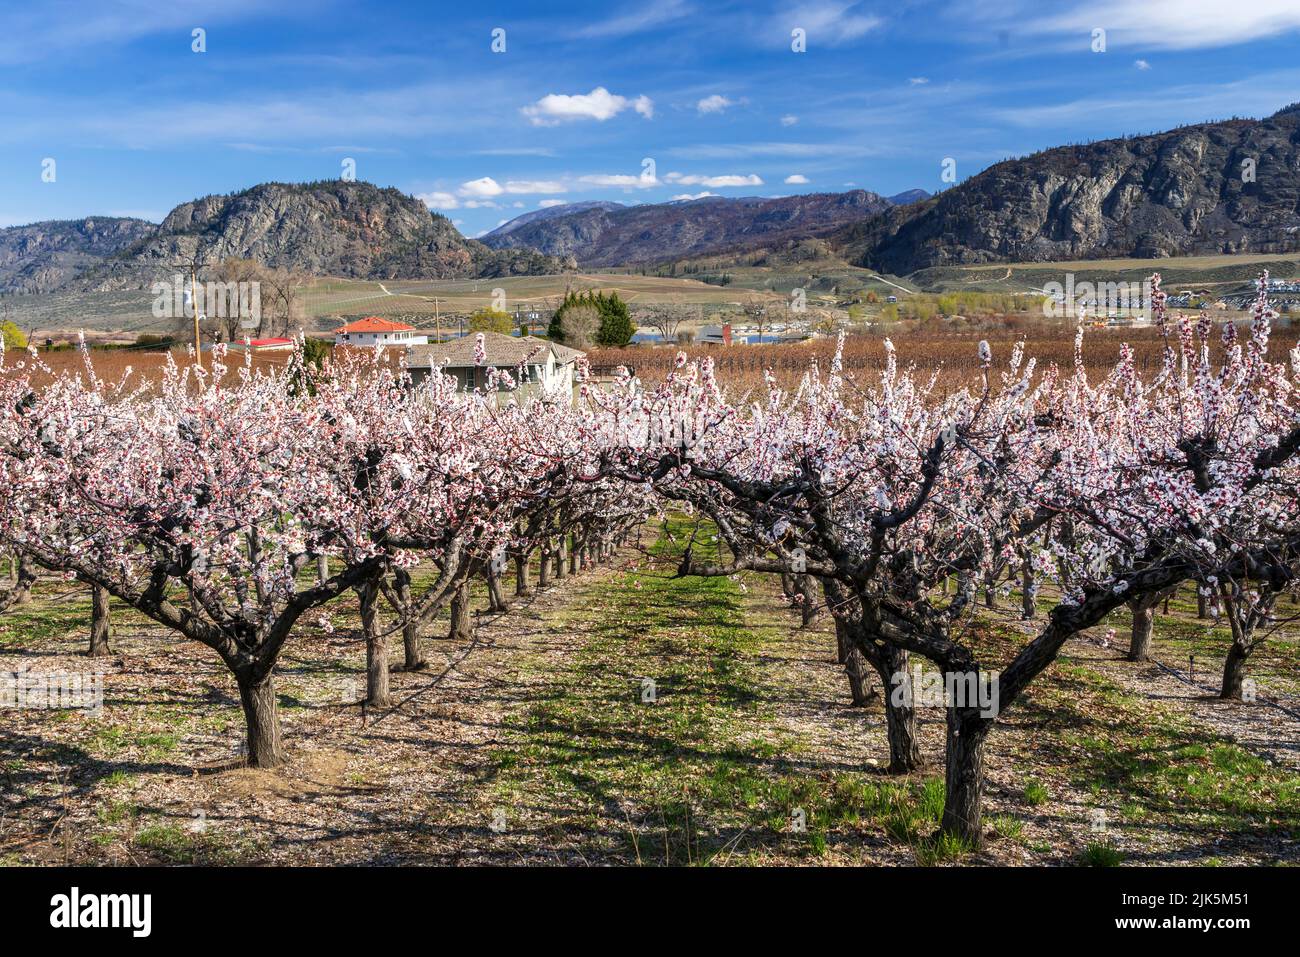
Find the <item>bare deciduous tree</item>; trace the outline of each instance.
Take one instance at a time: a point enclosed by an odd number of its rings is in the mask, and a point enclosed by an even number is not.
[[[680,325],[693,316],[694,310],[673,304],[656,304],[639,309],[633,316],[635,322],[639,325],[644,325],[654,329],[665,342],[670,343],[678,340]]]
[[[587,349],[594,341],[600,326],[601,314],[595,306],[579,305],[566,308],[561,323],[565,344],[576,349]]]

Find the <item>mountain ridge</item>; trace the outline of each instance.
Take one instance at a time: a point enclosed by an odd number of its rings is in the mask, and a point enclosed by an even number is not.
[[[1293,104],[1262,120],[1236,119],[1186,125],[1163,132],[1057,147],[994,165],[934,197],[906,206],[896,206],[828,235],[827,240],[850,263],[902,275],[928,267],[1000,262],[1047,262],[1063,260],[1294,251],[1300,248],[1300,104]]]
[[[839,193],[811,193],[772,198],[758,197],[702,197],[688,201],[588,209],[532,221],[509,230],[510,223],[480,238],[496,249],[530,247],[550,256],[572,257],[584,267],[636,265],[802,239],[812,239],[891,207],[891,201],[875,193],[860,189]]]
[[[52,221],[32,236],[33,226],[0,229],[0,290],[16,292],[99,291],[148,287],[194,259],[210,264],[232,257],[255,259],[267,266],[314,274],[369,279],[440,278],[479,278],[560,272],[569,264],[526,249],[494,250],[461,234],[449,220],[414,197],[369,183],[334,180],[298,184],[266,182],[229,194],[212,194],[179,204],[156,226],[141,220],[126,220],[135,227],[119,226],[115,241],[74,243],[80,221]],[[51,262],[53,238],[36,245],[38,236],[54,236],[63,244],[61,260]]]

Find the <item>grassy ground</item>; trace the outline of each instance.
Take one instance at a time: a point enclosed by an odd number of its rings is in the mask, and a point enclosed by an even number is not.
[[[205,648],[169,638],[149,623],[116,607],[115,656],[104,661],[106,700],[103,711],[0,711],[0,863],[143,863],[990,864],[1294,863],[1300,856],[1300,722],[1269,706],[1223,703],[1168,670],[1123,661],[1124,614],[1070,645],[1061,659],[999,723],[989,742],[986,800],[989,846],[979,853],[931,838],[942,809],[942,711],[922,710],[919,736],[930,765],[908,778],[891,778],[880,770],[887,752],[880,703],[852,709],[827,622],[804,630],[770,578],[674,579],[671,572],[686,529],[677,523],[670,539],[647,529],[648,549],[565,581],[496,618],[483,617],[472,645],[430,637],[430,670],[393,676],[396,706],[381,715],[358,708],[364,665],[352,601],[339,602],[332,635],[310,620],[285,654],[277,686],[291,763],[272,773],[239,767],[240,713],[233,685]],[[0,669],[81,670],[88,602],[70,583],[41,583],[36,602],[0,618]],[[1178,600],[1158,620],[1157,656],[1176,666],[1189,644],[1210,663],[1222,650],[1220,636],[1194,619],[1195,605]],[[975,635],[983,659],[1009,660],[1026,632],[1008,609],[985,612]],[[1283,634],[1260,670],[1261,687],[1294,704],[1295,637]]]

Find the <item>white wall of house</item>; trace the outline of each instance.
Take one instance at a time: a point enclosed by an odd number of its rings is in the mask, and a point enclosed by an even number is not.
[[[410,331],[401,331],[397,332],[361,333],[350,333],[336,334],[335,345],[346,345],[354,347],[399,346],[423,345],[428,343],[428,336]]]

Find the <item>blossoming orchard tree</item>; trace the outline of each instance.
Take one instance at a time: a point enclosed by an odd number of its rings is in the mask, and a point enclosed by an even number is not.
[[[98,586],[159,623],[216,651],[237,682],[247,725],[249,763],[271,768],[284,760],[272,673],[279,656],[302,616],[353,589],[360,590],[368,632],[368,694],[377,703],[386,699],[387,651],[373,622],[375,582],[427,554],[441,566],[435,583],[410,611],[418,615],[459,583],[463,557],[505,541],[522,498],[547,495],[544,475],[572,468],[548,436],[521,433],[538,424],[521,412],[492,412],[480,396],[459,395],[444,376],[415,391],[375,361],[338,364],[313,373],[296,354],[285,371],[254,372],[248,362],[229,378],[219,349],[210,370],[170,365],[155,389],[133,388],[129,372],[117,383],[102,382],[88,361],[84,373],[59,375],[41,389],[32,388],[26,359],[0,369],[0,479],[7,491],[0,527],[5,542],[41,564]],[[332,559],[339,572],[321,580],[302,574],[322,556]]]
[[[1222,696],[1241,698],[1247,658],[1258,645],[1277,596],[1297,580],[1296,546],[1300,535],[1300,413],[1294,389],[1300,376],[1300,349],[1291,349],[1288,362],[1267,361],[1274,314],[1266,298],[1267,276],[1261,278],[1248,337],[1242,342],[1233,323],[1224,324],[1216,360],[1212,323],[1203,317],[1194,323],[1183,315],[1169,322],[1158,276],[1153,278],[1154,319],[1166,342],[1162,370],[1148,383],[1141,382],[1127,349],[1108,379],[1094,389],[1079,372],[1061,394],[1060,411],[1070,426],[1059,451],[1069,466],[1058,470],[1059,483],[1043,502],[1087,527],[1095,540],[1092,553],[1073,556],[1078,575],[1085,564],[1120,557],[1115,586],[1124,597],[1129,560],[1182,567],[1203,593],[1215,592],[1228,621],[1233,639],[1224,664]],[[1072,570],[1057,563],[1069,579]]]
[[[0,469],[13,497],[4,532],[8,540],[46,567],[77,575],[181,635],[211,647],[235,677],[246,721],[249,763],[269,768],[283,759],[273,679],[274,664],[300,617],[363,580],[381,560],[375,556],[323,582],[306,584],[299,573],[324,549],[332,546],[340,525],[319,469],[323,411],[298,389],[299,369],[261,375],[245,366],[232,384],[224,384],[219,352],[210,371],[170,364],[155,391],[132,390],[129,373],[116,383],[101,382],[88,362],[84,375],[63,375],[36,391],[22,375],[0,378],[3,401],[0,435]]]
[[[605,400],[613,434],[610,471],[698,508],[711,517],[734,553],[733,561],[711,565],[685,555],[683,572],[707,574],[800,569],[823,580],[838,606],[850,594],[857,606],[841,617],[888,687],[909,692],[905,654],[920,654],[940,667],[944,688],[974,691],[991,679],[996,701],[990,709],[967,695],[946,695],[946,801],[941,830],[979,845],[984,743],[997,718],[1056,657],[1065,642],[1127,601],[1163,592],[1189,579],[1216,584],[1253,610],[1260,606],[1244,582],[1264,583],[1273,592],[1295,578],[1295,453],[1300,441],[1287,369],[1266,361],[1269,311],[1261,296],[1249,345],[1237,348],[1230,330],[1222,363],[1214,364],[1203,333],[1199,348],[1185,318],[1156,380],[1141,383],[1126,349],[1117,366],[1094,385],[1078,348],[1073,375],[1050,369],[1039,377],[1018,346],[997,382],[988,345],[981,343],[982,382],[944,396],[890,358],[877,386],[862,389],[845,382],[837,361],[824,378],[814,366],[793,395],[769,385],[767,399],[745,410],[728,404],[706,360],[692,368],[681,355],[676,373],[650,392],[630,386]],[[1018,573],[1033,581],[1056,578],[1058,598],[1043,624],[996,673],[978,657],[968,638],[976,588],[1000,573]],[[916,754],[905,692],[888,708],[892,767],[913,767]],[[1163,299],[1156,295],[1157,321],[1165,328]]]

